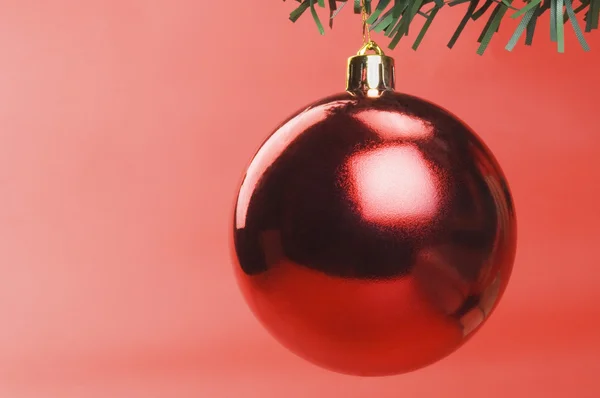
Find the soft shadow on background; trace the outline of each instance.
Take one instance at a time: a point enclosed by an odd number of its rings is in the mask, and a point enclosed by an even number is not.
[[[237,290],[231,270],[228,236],[234,195],[247,162],[272,129],[292,112],[324,96],[344,90],[345,60],[360,47],[360,19],[346,9],[332,32],[320,38],[309,16],[292,25],[286,18],[295,4],[272,1],[268,6],[248,1],[38,1],[0,1],[0,315],[0,396],[9,398],[132,397],[421,397],[597,397],[600,348],[600,273],[598,269],[600,150],[596,103],[599,87],[600,35],[594,31],[588,38],[593,52],[583,53],[567,25],[567,54],[557,54],[548,34],[548,16],[540,22],[533,49],[519,45],[511,54],[503,49],[515,25],[503,27],[483,58],[474,54],[483,21],[468,27],[454,50],[444,47],[465,10],[457,6],[437,18],[418,53],[411,51],[408,41],[391,53],[397,61],[398,89],[436,102],[463,118],[488,144],[504,168],[516,200],[520,240],[513,279],[498,310],[478,335],[454,355],[419,372],[385,379],[350,378],[321,370],[293,356],[273,341],[252,317]]]

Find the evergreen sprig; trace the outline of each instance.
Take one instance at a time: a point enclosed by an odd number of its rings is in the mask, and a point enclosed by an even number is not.
[[[449,49],[453,47],[467,24],[482,17],[491,9],[487,22],[478,39],[479,45],[477,53],[483,55],[493,36],[498,30],[503,19],[508,18],[521,20],[505,48],[510,52],[525,33],[525,45],[532,45],[537,19],[543,14],[550,11],[550,39],[557,44],[557,52],[564,52],[564,25],[570,23],[580,44],[585,51],[590,50],[583,34],[599,28],[600,0],[526,0],[526,5],[519,9],[512,5],[512,0],[364,0],[364,5],[369,15],[368,22],[371,30],[382,33],[391,40],[388,47],[393,50],[402,38],[408,35],[412,23],[419,16],[425,20],[412,46],[414,50],[418,48],[439,10],[446,6],[451,7],[462,5],[466,6],[465,14],[447,45]],[[294,22],[310,9],[311,14],[321,34],[326,33],[317,13],[316,7],[329,8],[329,26],[333,28],[333,20],[349,1],[354,3],[354,13],[361,14],[363,5],[363,0],[295,0],[299,5],[290,15],[290,20]],[[577,20],[577,14],[584,12],[585,27],[583,31]],[[574,1],[580,3],[575,7]]]

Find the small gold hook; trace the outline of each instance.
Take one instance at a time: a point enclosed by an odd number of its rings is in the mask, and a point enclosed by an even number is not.
[[[358,52],[357,55],[365,55],[369,51],[373,51],[377,55],[381,56],[385,55],[383,51],[374,41],[370,40],[370,41],[364,44]]]

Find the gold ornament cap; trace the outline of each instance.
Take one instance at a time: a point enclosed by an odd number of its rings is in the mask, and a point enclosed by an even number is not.
[[[354,95],[376,98],[380,96],[387,91],[394,91],[395,87],[395,63],[393,58],[386,56],[381,48],[374,41],[369,41],[363,45],[356,55],[348,59],[347,84],[346,90]],[[374,54],[368,54],[366,53],[373,50]]]

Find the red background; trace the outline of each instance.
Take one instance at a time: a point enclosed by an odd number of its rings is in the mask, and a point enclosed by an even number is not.
[[[359,17],[344,9],[334,30],[320,38],[308,13],[295,25],[286,20],[295,3],[239,1],[143,1],[9,0],[0,2],[0,276],[0,397],[145,397],[379,397],[596,397],[600,395],[600,295],[597,253],[600,234],[600,137],[598,125],[600,34],[587,35],[593,51],[582,52],[567,25],[567,52],[559,55],[549,39],[548,15],[540,21],[533,48],[520,45],[511,53],[503,49],[516,23],[507,21],[483,58],[475,54],[477,37],[485,21],[469,25],[453,51],[445,47],[466,7],[442,10],[418,52],[411,51],[409,40],[390,53],[396,58],[398,89],[432,100],[464,118],[488,144],[502,165],[514,193],[519,225],[519,245],[513,278],[501,305],[486,326],[462,349],[434,366],[401,377],[362,379],[339,375],[314,367],[284,350],[260,327],[243,302],[233,278],[228,239],[234,196],[246,164],[273,127],[298,108],[344,88],[345,62],[361,45]]]

